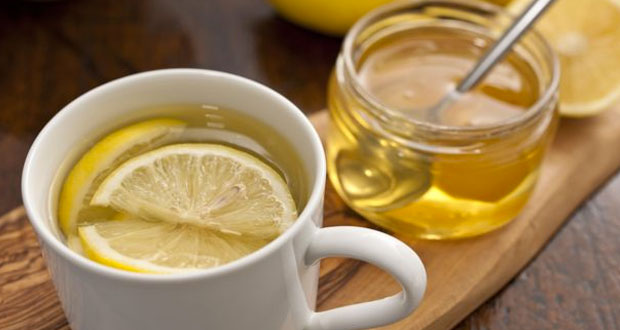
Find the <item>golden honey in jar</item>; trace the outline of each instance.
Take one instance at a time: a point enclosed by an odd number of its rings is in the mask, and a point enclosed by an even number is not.
[[[336,190],[349,206],[374,223],[405,236],[429,239],[443,239],[473,236],[493,230],[515,218],[528,201],[535,186],[544,154],[557,124],[558,64],[547,43],[535,32],[529,33],[475,89],[463,95],[447,108],[439,112],[432,109],[469,71],[510,20],[498,7],[480,2],[429,0],[390,4],[370,13],[356,24],[347,35],[329,84],[328,99],[331,120],[327,143],[329,177]]]

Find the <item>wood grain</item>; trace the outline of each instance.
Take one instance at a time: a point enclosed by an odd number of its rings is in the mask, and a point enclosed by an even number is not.
[[[25,215],[24,207],[19,207],[0,218],[0,329],[68,329],[67,323],[61,308],[55,291],[44,262],[34,233]]]
[[[542,253],[519,275],[506,287],[458,326],[459,329],[520,329],[526,323],[529,329],[620,329],[620,310],[618,306],[620,299],[620,245],[618,241],[620,234],[620,185],[609,182],[577,212],[562,230],[562,234],[556,235]],[[562,255],[545,252],[545,251],[565,251]]]
[[[325,106],[325,85],[341,43],[340,39],[320,35],[297,27],[279,18],[264,0],[134,0],[130,1],[102,0],[28,1],[6,0],[0,2],[0,170],[0,215],[21,204],[20,173],[27,150],[38,131],[63,106],[92,87],[122,76],[144,70],[172,67],[196,67],[226,71],[242,75],[266,84],[289,98],[307,113],[315,112]],[[620,276],[620,176],[616,175],[575,212],[552,240],[515,279],[457,326],[461,329],[620,329]],[[42,289],[29,288],[35,298],[24,298],[4,288],[5,283],[18,282],[17,287],[27,287],[13,271],[0,273],[0,315],[4,321],[9,316],[22,320],[23,329],[67,329],[64,321],[41,323],[41,319],[64,320],[59,310],[50,309],[50,314],[20,315],[22,308],[42,301],[49,305],[56,296],[50,285],[38,282]],[[349,260],[341,267],[341,260],[329,259],[322,263],[322,275],[338,269],[328,277],[322,277],[319,302],[322,309],[364,298],[340,293],[359,278],[381,274],[368,265]],[[0,223],[0,237],[20,237],[0,250],[0,270],[12,268],[5,264],[34,252],[25,247],[36,245],[35,240],[29,243],[27,234],[6,234],[20,226],[29,227],[23,218],[21,225],[6,226],[4,217]],[[345,223],[362,224],[351,211],[332,213],[326,220],[327,224]],[[608,150],[618,153],[620,141],[613,141]],[[367,292],[368,297],[381,297],[386,291]],[[596,160],[592,159],[583,166],[582,172],[587,172]],[[0,329],[14,329],[4,323],[0,323]]]

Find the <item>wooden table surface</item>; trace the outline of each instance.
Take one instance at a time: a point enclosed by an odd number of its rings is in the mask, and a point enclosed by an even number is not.
[[[0,215],[21,204],[20,180],[22,166],[28,149],[39,130],[60,109],[77,96],[104,82],[139,71],[175,67],[197,67],[231,72],[262,82],[286,96],[309,114],[325,107],[325,85],[341,43],[340,39],[317,34],[295,26],[277,17],[271,8],[262,0],[71,0],[51,2],[31,2],[4,0],[0,2],[0,158]],[[507,286],[458,325],[457,329],[620,329],[620,174],[616,174],[573,214],[566,224],[533,261]],[[0,290],[0,309],[2,305],[2,294]]]

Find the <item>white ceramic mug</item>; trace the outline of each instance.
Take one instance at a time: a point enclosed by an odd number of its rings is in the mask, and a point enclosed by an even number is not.
[[[197,329],[203,330],[358,329],[379,326],[394,322],[410,314],[422,298],[426,283],[425,271],[419,258],[409,247],[391,236],[372,230],[354,227],[335,227],[321,229],[326,168],[321,142],[311,124],[299,109],[285,98],[263,85],[231,74],[197,69],[172,69],[141,73],[113,81],[82,95],[59,112],[44,128],[33,143],[24,166],[22,186],[24,204],[37,235],[67,318],[73,330],[148,330]],[[182,274],[158,275],[133,273],[104,266],[79,255],[63,244],[56,223],[53,199],[57,197],[57,191],[52,191],[52,181],[67,155],[95,132],[120,119],[130,121],[137,110],[152,106],[181,103],[211,104],[237,110],[268,124],[276,130],[298,150],[310,180],[308,201],[295,224],[271,243],[246,257],[216,268]],[[347,306],[323,312],[314,312],[318,280],[318,260],[330,256],[342,256],[362,260],[380,267],[392,275],[402,286],[402,292],[384,299]]]

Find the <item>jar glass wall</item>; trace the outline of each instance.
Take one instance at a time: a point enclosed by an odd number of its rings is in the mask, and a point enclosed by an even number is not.
[[[475,90],[463,96],[452,107],[439,114],[428,110],[458,82],[484,50],[506,27],[512,19],[498,7],[487,3],[463,0],[417,0],[390,4],[372,12],[358,22],[347,34],[328,87],[328,104],[331,118],[327,142],[329,178],[337,191],[349,206],[372,222],[395,232],[415,238],[440,239],[473,236],[498,228],[517,216],[528,200],[536,183],[543,156],[557,125],[557,91],[559,71],[555,56],[543,38],[535,32],[529,33]]]

